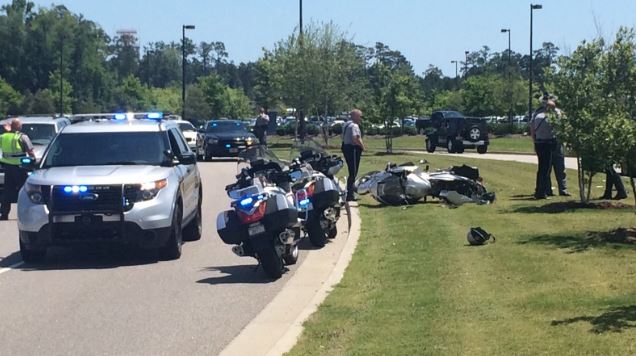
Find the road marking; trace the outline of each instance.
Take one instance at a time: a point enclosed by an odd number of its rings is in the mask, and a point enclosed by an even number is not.
[[[15,263],[7,267],[3,268],[0,269],[0,274],[7,272],[20,266],[24,264],[24,262],[22,261]]]

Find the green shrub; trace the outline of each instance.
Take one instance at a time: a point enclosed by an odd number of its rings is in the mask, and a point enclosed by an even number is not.
[[[403,133],[404,135],[413,136],[417,135],[417,131],[415,127],[405,127],[403,131]]]
[[[336,124],[332,126],[331,125],[330,131],[332,135],[341,135],[342,133],[343,125],[341,124]]]

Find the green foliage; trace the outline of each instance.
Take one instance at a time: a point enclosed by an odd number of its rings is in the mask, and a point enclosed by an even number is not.
[[[5,80],[0,77],[0,118],[8,114],[16,114],[19,110],[19,106],[21,102],[22,98],[20,94],[9,85]]]
[[[581,200],[585,202],[589,199],[589,183],[594,172],[603,170],[608,164],[633,160],[633,154],[636,150],[636,140],[634,140],[634,117],[636,105],[634,99],[636,92],[636,64],[634,58],[636,54],[636,44],[633,30],[622,28],[617,34],[614,42],[607,47],[603,39],[598,39],[588,43],[583,42],[570,57],[561,57],[558,62],[558,70],[550,73],[562,105],[567,115],[554,123],[560,137],[580,159],[579,172],[579,185],[581,189]],[[587,196],[582,193],[587,182],[588,188]]]
[[[166,88],[150,88],[150,93],[149,93],[151,105],[152,107],[148,109],[150,109],[172,113],[180,113],[182,105],[181,100],[181,93],[180,88],[174,87],[168,87]]]
[[[57,71],[52,72],[49,77],[50,89],[49,89],[54,99],[56,104],[57,112],[62,113],[67,113],[72,111],[73,102],[72,93],[73,89],[70,83],[65,79],[61,79],[61,89],[60,86],[60,72],[56,70]],[[62,103],[63,107],[60,107],[60,97],[62,97]]]
[[[122,80],[121,84],[116,87],[113,92],[113,106],[112,110],[117,111],[142,111],[147,110],[153,106],[151,99],[150,90],[147,86],[143,85],[137,77],[130,75]]]

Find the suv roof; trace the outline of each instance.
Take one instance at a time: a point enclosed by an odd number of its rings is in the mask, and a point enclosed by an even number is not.
[[[62,133],[81,133],[104,132],[156,132],[165,130],[173,127],[177,127],[177,123],[174,121],[165,121],[142,119],[136,119],[132,120],[113,120],[91,121],[82,122],[65,127]]]

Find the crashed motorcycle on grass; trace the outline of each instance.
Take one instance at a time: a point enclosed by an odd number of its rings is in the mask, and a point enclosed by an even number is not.
[[[407,162],[399,165],[392,163],[388,163],[384,171],[373,171],[362,176],[356,181],[356,185],[358,194],[370,194],[378,202],[389,205],[407,205],[416,203],[430,196],[442,200],[452,207],[456,207],[467,203],[486,204],[494,202],[496,194],[488,192],[482,183],[477,168],[466,166],[454,166],[449,169],[432,172],[422,171],[420,167],[411,162]],[[427,162],[421,160],[421,165]]]

